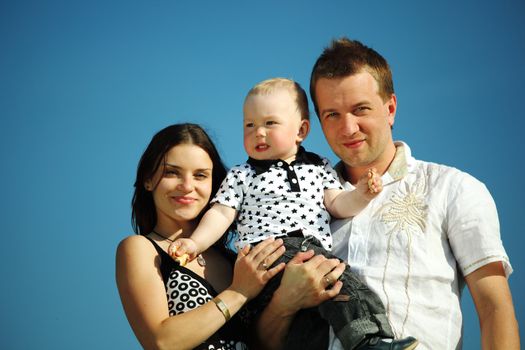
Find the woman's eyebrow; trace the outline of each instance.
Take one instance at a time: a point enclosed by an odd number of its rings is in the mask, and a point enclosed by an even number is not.
[[[164,165],[168,167],[179,168],[180,168],[180,167],[174,164],[171,164],[166,162]]]
[[[181,169],[181,167],[177,165],[168,163],[165,163],[165,167],[170,167],[172,168]],[[202,168],[198,169],[194,169],[197,171],[210,171],[213,169],[211,168]]]

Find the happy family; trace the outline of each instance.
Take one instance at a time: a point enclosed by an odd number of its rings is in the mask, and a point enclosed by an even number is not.
[[[467,285],[479,316],[482,349],[520,349],[519,333],[508,281],[512,268],[501,241],[496,206],[485,185],[467,173],[448,166],[415,159],[407,143],[392,139],[397,106],[391,70],[385,58],[359,41],[342,38],[331,42],[314,63],[310,81],[309,94],[326,140],[340,161],[333,167],[327,159],[301,146],[310,131],[310,114],[306,92],[296,81],[276,77],[256,84],[247,94],[243,106],[244,147],[249,159],[227,170],[208,134],[197,124],[173,124],[155,134],[139,160],[132,203],[132,219],[135,235],[125,238],[118,246],[116,258],[116,280],[125,314],[140,344],[146,349],[462,349],[461,289]]]

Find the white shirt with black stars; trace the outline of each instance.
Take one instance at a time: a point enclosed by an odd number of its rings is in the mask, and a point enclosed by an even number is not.
[[[327,251],[332,249],[332,238],[329,225],[330,221],[330,215],[324,205],[324,189],[342,189],[335,172],[328,160],[305,150],[301,146],[296,156],[296,160],[289,164],[281,160],[266,160],[260,161],[250,158],[247,163],[236,166],[229,171],[212,203],[219,203],[235,209],[238,213],[236,221],[239,238],[235,244],[239,249],[248,244],[255,243],[270,237],[286,236],[290,232],[300,230],[305,237],[312,236],[316,237]]]

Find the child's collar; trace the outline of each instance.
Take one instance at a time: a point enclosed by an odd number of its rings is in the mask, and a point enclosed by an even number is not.
[[[252,166],[258,176],[259,175],[268,171],[272,166],[283,167],[287,163],[283,160],[279,159],[265,160],[258,160],[248,157],[247,163]],[[322,158],[318,155],[312,152],[308,152],[301,146],[299,146],[296,156],[295,160],[291,162],[290,166],[297,164],[302,164],[323,165]]]

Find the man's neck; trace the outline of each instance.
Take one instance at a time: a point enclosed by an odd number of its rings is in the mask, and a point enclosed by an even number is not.
[[[359,179],[367,173],[369,169],[374,168],[376,169],[377,173],[383,175],[389,168],[391,164],[395,157],[396,151],[396,147],[393,142],[387,146],[381,156],[375,161],[370,163],[365,166],[354,167],[344,164],[345,170],[345,180],[350,182],[351,184],[355,185]]]

